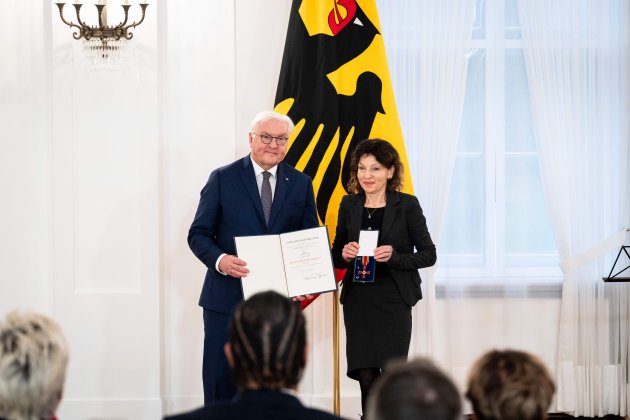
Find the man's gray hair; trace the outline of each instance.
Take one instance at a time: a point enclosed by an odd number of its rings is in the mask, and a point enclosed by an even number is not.
[[[11,311],[0,325],[0,418],[26,420],[37,420],[53,418],[62,394],[68,360],[68,350],[67,343],[58,324],[47,316],[29,312]]]
[[[270,120],[275,120],[286,124],[287,128],[287,135],[291,134],[295,126],[291,118],[287,116],[274,111],[262,111],[256,115],[252,121],[251,126],[250,132],[255,132],[261,123]]]

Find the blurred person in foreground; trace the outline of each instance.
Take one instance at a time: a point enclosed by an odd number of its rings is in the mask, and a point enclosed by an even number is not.
[[[385,371],[376,382],[368,399],[368,408],[366,418],[370,420],[456,420],[461,418],[462,404],[460,394],[451,379],[430,361],[424,358],[420,358],[407,363],[403,361],[396,361],[387,365]]]
[[[230,321],[228,335],[225,351],[235,383],[239,391],[232,401],[219,401],[198,410],[166,418],[170,420],[201,419],[280,420],[298,419],[303,420],[331,420],[340,418],[323,411],[303,406],[297,398],[296,390],[306,365],[307,350],[305,320],[299,304],[275,292],[269,291],[254,295],[237,306]]]
[[[467,398],[471,401],[474,412],[478,420],[505,420],[509,419],[530,420],[542,420],[547,418],[547,412],[551,404],[555,388],[554,384],[546,368],[538,358],[528,353],[514,350],[491,350],[478,359],[472,367],[468,382]]]
[[[68,359],[68,349],[66,341],[58,324],[46,316],[34,313],[11,311],[0,325],[0,418],[10,420],[48,420],[55,419],[55,413],[62,397]]]

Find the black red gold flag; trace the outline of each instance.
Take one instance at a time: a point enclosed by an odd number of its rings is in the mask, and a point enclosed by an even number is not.
[[[328,227],[330,239],[334,238],[338,208],[349,177],[349,155],[359,141],[369,138],[382,138],[392,143],[399,153],[405,167],[409,168],[402,132],[397,112],[375,0],[293,0],[275,102],[275,110],[290,116],[297,126],[291,137],[285,161],[313,179],[319,220]],[[411,179],[407,169],[404,180],[405,192],[412,192]]]

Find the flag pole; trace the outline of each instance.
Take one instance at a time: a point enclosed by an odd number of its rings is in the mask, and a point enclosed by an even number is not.
[[[337,291],[333,292],[333,298],[332,302],[333,306],[333,369],[334,373],[333,386],[333,412],[336,416],[340,416],[340,390],[339,367],[339,322],[338,318],[339,310]]]

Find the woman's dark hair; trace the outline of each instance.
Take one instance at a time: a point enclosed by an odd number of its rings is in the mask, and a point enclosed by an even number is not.
[[[367,155],[372,155],[382,165],[388,169],[394,167],[394,173],[391,179],[387,180],[387,191],[399,191],[403,186],[403,166],[399,155],[395,148],[388,142],[384,140],[375,138],[361,141],[355,148],[351,156],[350,165],[349,180],[347,186],[349,193],[362,193],[363,191],[357,177],[358,165],[361,158]]]
[[[228,337],[233,356],[233,373],[236,385],[241,388],[252,382],[264,389],[278,389],[295,387],[299,382],[305,363],[305,347],[306,343],[305,320],[299,304],[272,291],[257,294],[238,305],[230,322]]]

